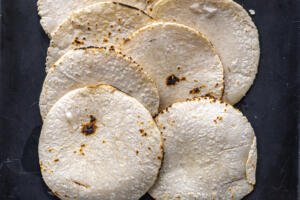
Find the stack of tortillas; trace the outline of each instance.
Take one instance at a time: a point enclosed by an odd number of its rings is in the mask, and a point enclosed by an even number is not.
[[[157,200],[182,199],[186,200],[241,199],[252,191],[255,184],[255,178],[257,155],[255,134],[248,120],[232,106],[241,100],[253,83],[257,72],[259,57],[259,45],[257,29],[246,11],[232,0],[124,0],[115,1],[95,0],[38,0],[38,7],[42,25],[51,40],[46,63],[47,74],[40,98],[40,110],[44,123],[39,143],[39,156],[42,175],[53,194],[62,199],[138,200],[147,192]]]

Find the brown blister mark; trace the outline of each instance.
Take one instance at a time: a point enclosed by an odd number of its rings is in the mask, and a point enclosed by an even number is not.
[[[152,0],[147,0],[146,3],[147,4],[149,5],[150,4],[154,1]]]
[[[162,152],[164,149],[164,147],[161,143],[160,148]]]
[[[207,100],[210,100],[210,103],[215,103],[216,101],[216,100],[212,93],[209,93],[204,96]]]
[[[84,148],[87,146],[84,144],[82,144],[79,150],[80,155],[84,155],[83,156],[85,155],[84,150]]]
[[[140,154],[139,153],[138,149],[137,151],[136,149],[136,155]]]
[[[164,155],[164,147],[161,143],[160,148],[160,150],[163,155]]]
[[[87,88],[94,90],[98,89],[100,85],[103,85],[101,84],[96,84],[92,85],[88,85]]]
[[[177,70],[181,70],[181,67],[177,67]]]
[[[102,143],[105,144],[107,142],[104,140],[102,140]]]
[[[148,147],[148,150],[151,151],[152,151],[151,147]]]
[[[145,129],[140,129],[139,131],[141,135],[141,136],[146,137],[147,135],[147,133],[143,130]]]
[[[197,87],[191,90],[190,91],[189,93],[192,94],[199,94],[201,92],[201,88]]]
[[[216,83],[215,86],[216,89],[219,85],[219,83]]]
[[[47,171],[45,167],[41,161],[40,163],[40,167],[41,171],[45,171],[43,172]]]
[[[108,39],[107,38],[103,38],[103,42],[107,43],[108,41]]]
[[[85,136],[89,136],[95,133],[97,128],[96,123],[97,122],[96,118],[92,115],[90,115],[90,122],[82,124],[81,133],[85,135]]]
[[[60,197],[60,194],[56,191],[51,192],[55,195],[55,196]]]
[[[54,162],[59,162],[59,159],[54,159]]]
[[[108,32],[108,37],[109,37],[113,34],[111,32]]]
[[[73,180],[71,181],[77,185],[87,188],[91,187],[90,186],[86,184],[82,183],[78,181]]]
[[[161,156],[157,156],[158,161],[159,160],[162,160],[162,157]]]
[[[123,38],[123,43],[125,44],[130,41],[130,38]]]
[[[202,86],[194,88],[195,89],[190,90],[189,94],[190,93],[191,94],[199,94],[203,88],[207,88],[205,87],[207,86],[203,85]],[[195,81],[195,80],[194,79],[194,81]]]
[[[235,200],[235,195],[234,191],[231,187],[227,190],[229,190],[231,196],[231,200]]]
[[[90,27],[86,28],[89,30],[87,31],[91,31],[91,28]]]
[[[54,151],[54,149],[53,148],[49,148],[48,151],[49,153],[50,151],[50,153]]]
[[[219,121],[223,121],[223,117],[221,116],[217,116],[217,118],[213,120],[216,125]]]
[[[74,45],[83,45],[84,43],[85,42],[78,39],[80,38],[76,37],[72,43]]]
[[[115,51],[115,47],[114,46],[110,46],[109,50],[111,51]]]

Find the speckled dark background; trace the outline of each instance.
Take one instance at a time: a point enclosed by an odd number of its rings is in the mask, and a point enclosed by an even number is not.
[[[300,34],[300,18],[295,15],[300,4],[300,0],[240,0],[239,2],[247,9],[254,9],[256,14],[253,18],[260,32],[261,50],[261,58],[258,76],[254,85],[246,97],[238,106],[248,118],[252,124],[256,132],[258,140],[258,154],[257,185],[253,193],[244,199],[251,200],[297,200],[298,160],[298,146],[299,118],[299,77],[300,67],[298,62],[300,55],[297,46]],[[39,18],[37,14],[36,0],[1,0],[1,51],[0,84],[0,200],[42,200],[55,199],[48,190],[42,180],[38,164],[37,145],[42,123],[39,113],[38,100],[45,74],[44,67],[46,52],[49,41],[39,23]],[[144,199],[151,199],[147,195]]]

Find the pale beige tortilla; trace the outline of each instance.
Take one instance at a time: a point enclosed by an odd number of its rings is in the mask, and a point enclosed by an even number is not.
[[[147,192],[154,182],[157,177],[158,172],[161,165],[162,153],[162,140],[160,132],[152,118],[150,113],[135,99],[127,95],[108,85],[99,85],[96,86],[77,89],[68,93],[59,100],[52,108],[45,119],[39,142],[39,157],[42,175],[44,180],[53,193],[61,199],[78,199],[93,200],[97,199],[106,200],[127,200],[138,199]]]
[[[256,138],[253,130],[249,122],[243,114],[229,105],[209,98],[203,98],[186,102],[176,103],[166,110],[156,118],[157,124],[162,132],[164,140],[164,159],[159,177],[150,193],[156,200],[191,199],[211,199],[226,200],[230,199],[234,200],[241,199],[246,195],[252,191],[255,184],[255,175],[257,158],[256,143]]]
[[[120,42],[130,34],[148,23],[152,21],[152,19],[142,11],[120,4],[108,2],[106,3],[100,3],[89,6],[75,12],[67,18],[53,34],[50,43],[46,64],[46,68],[47,70],[64,54],[69,50],[75,48],[92,46],[101,47],[113,47]]]
[[[66,19],[75,11],[94,4],[96,3],[103,2],[118,2],[141,9],[145,9],[146,7],[150,2],[151,1],[143,0],[38,0],[38,11],[41,18],[41,24],[45,31],[49,36],[51,36],[53,32],[57,29],[62,22]]]
[[[149,13],[156,19],[160,19],[164,21],[175,21],[190,26],[206,35],[211,41],[219,54],[225,70],[225,87],[224,100],[232,104],[238,103],[247,92],[253,83],[256,75],[260,56],[260,52],[257,28],[246,11],[238,4],[231,0],[158,0]]]
[[[120,53],[113,50],[107,50],[103,48],[85,48],[83,49],[69,50],[65,55],[56,62],[55,67],[50,69],[45,79],[40,99],[40,109],[42,117],[44,118],[50,109],[58,99],[71,90],[89,85],[103,83],[111,85],[115,87],[140,101],[149,111],[153,116],[157,114],[159,105],[159,99],[157,87],[152,79],[142,71],[141,67]]]
[[[160,101],[160,111],[175,102],[201,96],[209,95],[218,98],[222,98],[223,88],[223,68],[219,58],[210,42],[200,33],[186,26],[174,23],[164,23],[156,22],[142,28],[131,35],[120,48],[124,53],[143,66],[144,70],[151,76],[156,83],[159,91]]]

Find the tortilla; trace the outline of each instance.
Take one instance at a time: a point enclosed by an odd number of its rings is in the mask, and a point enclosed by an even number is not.
[[[113,3],[98,3],[80,10],[72,14],[57,30],[52,36],[52,40],[51,40],[46,63],[47,70],[64,54],[69,50],[75,48],[92,46],[101,47],[112,47],[125,38],[131,33],[152,21],[151,18],[141,11],[121,4]]]
[[[41,18],[41,24],[45,31],[49,36],[58,28],[61,23],[71,15],[71,13],[79,9],[101,2],[109,2],[109,0],[84,0],[86,1],[78,0],[38,0],[38,8],[39,14]],[[143,0],[117,0],[114,2],[118,2],[122,3],[141,9],[145,9],[146,7],[150,2],[151,1]]]
[[[158,180],[152,189],[150,189],[150,193],[156,200],[181,199],[216,199],[220,200],[235,199],[240,199],[252,191],[255,183],[255,176],[257,156],[256,147],[256,138],[253,130],[249,122],[243,114],[228,104],[208,98],[201,98],[201,99],[174,104],[157,117],[156,121],[158,126],[162,132],[164,139],[164,159]]]
[[[57,102],[48,113],[43,126],[39,142],[39,156],[42,175],[46,183],[55,195],[62,199],[91,199],[130,200],[139,198],[149,190],[157,177],[159,169],[161,165],[162,151],[162,140],[160,132],[157,127],[150,114],[137,100],[127,95],[108,85],[99,85],[74,90],[68,93]]]
[[[121,51],[143,66],[144,70],[151,76],[156,83],[159,91],[160,101],[160,111],[175,102],[201,96],[208,95],[218,98],[222,98],[223,86],[223,68],[219,58],[208,40],[198,32],[186,26],[174,23],[156,23],[156,22],[142,28],[136,32],[120,46]]]
[[[257,72],[259,60],[260,52],[257,28],[246,11],[238,4],[231,0],[160,0],[154,4],[151,14],[154,18],[169,21],[175,21],[186,25],[192,27],[206,35],[210,39],[219,55],[224,66],[225,74],[225,87],[224,100],[231,104],[237,103],[247,92],[253,83]]]
[[[48,73],[44,82],[43,88],[40,99],[40,109],[43,119],[55,102],[65,94],[71,90],[89,85],[103,83],[114,86],[115,87],[131,96],[135,97],[139,101],[148,109],[153,116],[157,114],[159,105],[159,99],[157,87],[151,78],[143,72],[139,66],[131,61],[124,55],[113,50],[107,51],[103,48],[86,48],[82,49],[70,50],[60,59],[56,62],[55,67],[51,68]]]

